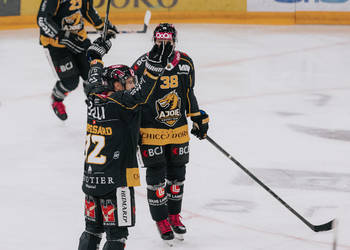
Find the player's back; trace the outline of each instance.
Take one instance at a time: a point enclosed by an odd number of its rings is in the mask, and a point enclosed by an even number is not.
[[[121,107],[119,104],[104,98],[95,97],[94,99],[90,98],[87,101],[87,113],[88,117],[87,121],[86,136],[85,159],[83,188],[84,192],[94,195],[99,195],[104,194],[116,187],[123,186],[129,186],[126,176],[132,172],[138,173],[136,156],[136,152],[140,123],[141,113],[137,111],[130,111]]]

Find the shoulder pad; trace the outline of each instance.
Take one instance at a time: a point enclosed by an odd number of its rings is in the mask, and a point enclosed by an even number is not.
[[[185,57],[190,58],[189,55],[184,52],[180,52],[182,57]]]
[[[181,52],[180,51],[181,57],[182,60],[183,58],[183,61],[187,61],[190,65],[191,63],[191,67],[193,67],[193,63],[192,59],[187,53]]]

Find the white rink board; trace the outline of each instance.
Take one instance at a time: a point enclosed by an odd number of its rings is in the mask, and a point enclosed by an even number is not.
[[[350,11],[350,0],[298,0],[287,2],[282,2],[287,0],[247,0],[247,11],[250,12],[283,12],[306,11]]]

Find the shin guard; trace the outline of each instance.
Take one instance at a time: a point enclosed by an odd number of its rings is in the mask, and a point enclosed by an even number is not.
[[[153,220],[158,222],[159,221],[166,219],[168,216],[167,200],[167,196],[165,190],[165,183],[161,183],[157,185],[148,185],[147,188],[147,197],[151,215]]]
[[[124,238],[116,240],[108,240],[108,238],[104,245],[103,250],[124,250],[125,246],[125,243],[126,239]]]
[[[86,231],[84,231],[81,236],[79,242],[78,250],[97,250],[99,249],[99,245],[101,241],[102,236],[103,235],[90,233]]]
[[[175,180],[176,181],[171,181],[167,180],[166,191],[168,199],[168,213],[173,215],[181,213],[182,201],[184,189],[184,181],[180,182]]]

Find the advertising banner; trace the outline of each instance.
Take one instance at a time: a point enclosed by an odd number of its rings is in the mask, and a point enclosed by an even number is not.
[[[350,0],[247,0],[247,12],[284,12],[307,11],[339,11],[343,12],[346,11],[350,11]]]
[[[205,11],[225,11],[229,12],[240,11],[246,11],[246,0],[178,0],[111,0],[111,13],[116,12],[143,12],[147,10],[151,10],[153,12],[166,12],[187,11],[189,12],[194,11],[198,12]],[[41,0],[21,0],[21,15],[36,15],[41,2]],[[94,6],[99,13],[104,13],[106,8],[107,0],[94,0]],[[15,0],[0,0],[1,1],[6,1],[10,2]]]
[[[0,0],[0,16],[16,16],[20,15],[20,0]]]
[[[295,2],[293,3],[279,2],[275,0],[247,0],[247,11],[250,12],[294,12],[295,10]]]
[[[343,12],[350,11],[350,0],[307,0],[309,1],[304,0],[302,1],[297,1],[296,4],[296,11],[339,11]]]
[[[21,6],[20,11],[21,9],[21,15],[24,16],[36,16],[38,12],[41,2],[41,0],[21,0]]]
[[[221,1],[213,0],[154,0],[111,0],[111,7],[121,10],[128,11],[144,11],[149,8],[152,11],[219,11],[245,11],[246,4],[246,0],[219,0]],[[94,0],[94,6],[98,8],[104,5],[108,0]]]

